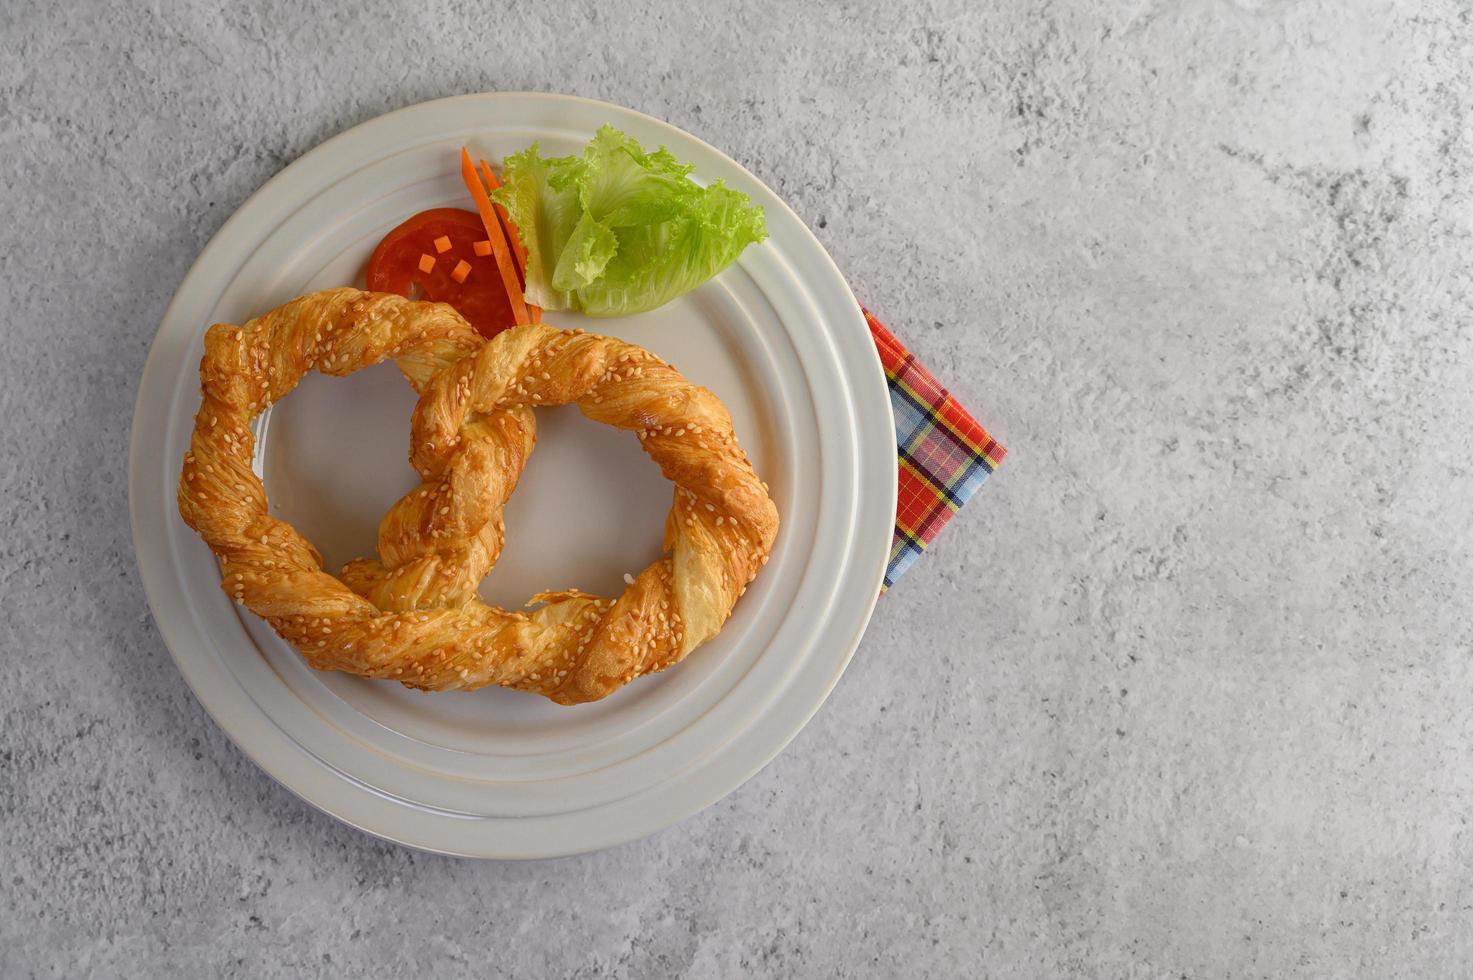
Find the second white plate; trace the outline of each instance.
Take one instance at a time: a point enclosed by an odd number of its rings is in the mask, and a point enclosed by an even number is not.
[[[201,255],[166,314],[144,373],[133,428],[130,491],[139,564],[160,631],[189,683],[226,732],[269,773],[314,805],[372,833],[429,850],[488,857],[535,857],[595,849],[659,830],[730,792],[777,753],[821,704],[852,655],[878,595],[895,509],[894,431],[883,374],[856,302],[820,244],[774,194],[735,163],[690,135],[626,109],[557,95],[486,94],[428,103],[375,119],[329,141],[287,168],[241,208]],[[263,623],[225,600],[212,556],[176,516],[173,488],[198,399],[196,372],[206,325],[241,321],[304,291],[352,282],[381,234],[416,210],[466,203],[454,168],[462,142],[493,160],[540,140],[545,154],[574,153],[605,122],[693,162],[699,179],[724,179],[766,209],[771,237],[708,285],[659,310],[638,317],[593,321],[550,313],[549,322],[617,335],[650,348],[723,398],[757,470],[770,484],[784,523],[773,556],[720,635],[678,666],[597,703],[570,709],[507,690],[425,696],[393,684],[313,671]],[[508,547],[482,589],[492,602],[515,608],[538,590],[573,586],[612,595],[656,554],[670,490],[633,439],[558,408],[539,412],[539,443],[507,514]],[[264,420],[258,462],[276,515],[295,523],[322,550],[330,568],[373,550],[375,522],[414,478],[405,459],[412,394],[391,367],[381,366],[343,380],[311,376]]]

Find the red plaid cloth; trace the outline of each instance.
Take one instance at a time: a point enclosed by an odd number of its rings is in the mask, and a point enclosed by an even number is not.
[[[1007,453],[868,310],[863,311],[877,347],[888,381],[895,420],[899,470],[898,502],[893,544],[882,587],[885,592],[919,557],[947,523],[1003,460]]]

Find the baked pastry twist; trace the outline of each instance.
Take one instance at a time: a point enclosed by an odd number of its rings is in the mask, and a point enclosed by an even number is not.
[[[691,383],[649,351],[615,339],[531,323],[483,341],[450,306],[337,288],[301,297],[239,327],[221,323],[210,328],[201,365],[202,402],[179,484],[179,512],[220,558],[224,591],[265,619],[316,668],[390,679],[424,690],[469,690],[492,684],[533,691],[565,705],[602,698],[634,678],[672,665],[719,631],[739,596],[768,558],[778,527],[777,509],[735,439],[728,413],[713,393]],[[497,610],[476,598],[476,586],[498,558],[504,538],[502,512],[536,439],[531,407],[573,403],[590,418],[633,432],[676,487],[661,559],[642,571],[616,600],[571,590],[534,595],[532,612]],[[337,579],[323,570],[321,556],[292,526],[268,516],[264,488],[253,470],[253,417],[290,391],[310,368],[340,376],[392,357],[421,395],[413,413],[410,460],[424,482],[394,504],[379,526],[379,559],[352,561]]]

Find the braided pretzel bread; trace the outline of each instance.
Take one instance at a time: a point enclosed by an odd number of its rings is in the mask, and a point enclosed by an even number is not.
[[[615,339],[530,323],[483,341],[451,307],[345,288],[302,296],[239,327],[218,323],[207,332],[201,370],[202,401],[179,483],[179,512],[220,558],[225,592],[264,618],[317,669],[345,671],[426,690],[468,690],[494,684],[532,691],[564,705],[600,699],[637,676],[669,667],[720,630],[738,597],[767,560],[779,524],[776,509],[734,437],[728,414],[713,393],[689,382],[650,352]],[[500,610],[478,600],[474,590],[498,558],[504,538],[502,511],[536,439],[531,406],[574,403],[590,418],[633,432],[676,487],[661,559],[651,565],[615,601],[573,590],[535,594],[531,613]],[[268,516],[264,488],[253,471],[253,417],[293,389],[309,368],[341,376],[391,357],[420,394],[413,416],[410,460],[424,482],[392,506],[379,527],[377,560],[354,560],[337,579],[323,570],[321,556],[292,526]]]

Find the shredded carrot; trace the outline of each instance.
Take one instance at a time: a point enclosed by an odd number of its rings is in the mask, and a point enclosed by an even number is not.
[[[435,239],[433,243],[437,253],[443,253],[449,250],[452,246],[449,236],[442,236]]]
[[[484,257],[492,254],[492,246],[490,240],[473,242],[474,255]]]
[[[501,223],[503,231],[517,261],[518,277],[524,291],[526,287],[526,274],[527,252],[521,240],[520,232],[510,218],[507,209],[501,205],[493,202],[498,218]],[[479,162],[480,171],[488,187],[492,190],[498,189],[501,185],[493,170],[484,159]],[[528,303],[527,308],[533,322],[541,322],[541,307]]]
[[[476,204],[486,230],[506,292],[511,304],[514,322],[519,325],[533,322],[526,306],[515,262],[496,212],[466,149],[462,146],[461,159],[462,177]]]
[[[421,272],[428,273],[432,271],[436,263],[436,258],[426,253],[422,253],[420,257],[418,266]]]
[[[464,283],[471,271],[471,267],[469,263],[464,260],[460,260],[450,274],[452,279],[459,283]]]

